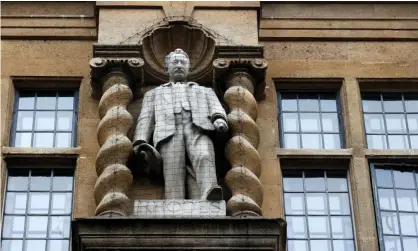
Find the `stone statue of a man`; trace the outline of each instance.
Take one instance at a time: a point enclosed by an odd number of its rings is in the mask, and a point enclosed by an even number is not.
[[[162,157],[165,186],[165,199],[185,199],[222,200],[222,189],[217,183],[215,161],[214,144],[206,133],[213,131],[224,132],[228,130],[225,112],[213,90],[186,80],[190,70],[190,63],[188,55],[181,49],[177,49],[165,57],[165,68],[169,76],[169,82],[147,92],[143,100],[141,112],[137,122],[134,137],[134,150],[138,155],[141,150],[141,146],[150,142],[153,133],[153,144]]]

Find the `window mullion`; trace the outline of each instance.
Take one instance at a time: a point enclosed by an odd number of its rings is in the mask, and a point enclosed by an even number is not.
[[[407,132],[407,136],[406,136],[408,141],[408,145],[409,149],[412,149],[412,144],[410,134],[408,122],[408,119],[406,111],[406,107],[405,103],[404,94],[402,94],[402,99],[403,111],[405,119],[405,124]]]
[[[296,93],[297,107],[298,124],[298,134],[299,146],[302,150],[303,147],[302,142],[302,138],[301,123],[300,112],[299,97],[299,93]]]
[[[322,146],[320,147],[323,149],[325,149],[325,144],[323,128],[322,117],[322,111],[320,101],[320,93],[318,96],[319,118],[320,128],[320,134],[321,142],[320,142]]]
[[[38,92],[35,92],[34,103],[33,116],[33,120],[31,136],[31,147],[34,147],[35,131],[35,124],[36,116],[37,106],[38,96]]]
[[[389,149],[390,149],[388,134],[386,120],[386,116],[384,106],[384,102],[382,93],[380,93],[381,105],[382,110],[383,120],[384,125],[386,142],[386,148]]]

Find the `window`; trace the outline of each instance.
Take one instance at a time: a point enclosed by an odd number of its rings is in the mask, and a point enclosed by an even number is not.
[[[6,197],[2,233],[2,246],[1,250],[6,251],[36,250],[37,251],[69,251],[69,245],[71,214],[72,210],[73,170],[69,169],[59,169],[55,170],[35,169],[30,170],[14,168],[9,170],[6,192]]]
[[[368,148],[373,149],[418,149],[418,94],[386,93],[362,93],[365,128]]]
[[[378,225],[378,231],[381,251],[414,251],[418,250],[418,213],[417,194],[418,190],[417,181],[418,177],[417,168],[401,169],[394,167],[372,165],[372,173],[375,201],[375,206]]]
[[[337,149],[343,147],[343,144],[340,133],[341,118],[337,103],[337,93],[322,93],[318,94],[302,93],[279,93],[279,106],[281,129],[282,147],[287,148],[300,148],[323,149]]]
[[[305,171],[283,170],[284,199],[285,209],[285,215],[287,223],[288,251],[354,251],[354,241],[350,203],[347,180],[345,171],[328,171],[320,170]]]
[[[77,95],[77,91],[18,91],[16,97],[12,138],[12,145],[16,147],[71,147],[75,146],[76,124],[77,114],[76,108],[77,102],[75,102]]]

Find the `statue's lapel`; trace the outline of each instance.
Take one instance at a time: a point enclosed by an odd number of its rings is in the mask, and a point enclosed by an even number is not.
[[[173,86],[171,83],[167,83],[169,84],[164,85],[162,89],[163,89],[163,96],[162,94],[163,105],[165,109],[173,109],[174,106],[173,101],[173,94],[174,96],[173,90]]]
[[[187,87],[188,91],[187,92],[187,97],[188,97],[191,108],[192,111],[194,107],[197,107],[197,104],[198,100],[196,94],[198,88],[194,88],[194,85],[190,84],[190,86],[188,83]],[[200,102],[204,102],[202,99]]]

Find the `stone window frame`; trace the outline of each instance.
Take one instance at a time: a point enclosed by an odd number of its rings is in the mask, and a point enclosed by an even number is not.
[[[83,77],[73,76],[12,76],[11,81],[13,88],[10,94],[13,98],[13,103],[9,111],[11,112],[10,121],[12,121],[8,123],[10,135],[9,133],[8,147],[15,148],[15,141],[17,121],[17,110],[19,94],[19,91],[62,92],[74,92],[73,115],[71,138],[71,145],[67,148],[77,148],[78,136],[77,138],[78,130],[79,99],[81,84]],[[43,149],[64,149],[66,148],[49,147],[47,148],[40,148]],[[31,147],[20,148],[23,149],[40,149],[37,147]],[[55,126],[54,128],[54,142],[55,140]],[[33,139],[33,132],[34,128],[32,128],[32,137]],[[57,111],[55,108],[55,118]],[[35,116],[34,114],[33,120],[35,120]],[[32,139],[30,143],[34,143]]]
[[[6,180],[3,193],[4,193],[3,209],[1,225],[2,233],[0,237],[2,243],[4,239],[9,240],[22,240],[22,250],[25,250],[25,242],[27,239],[34,240],[45,240],[45,250],[48,250],[49,240],[68,240],[68,247],[70,250],[71,244],[71,223],[73,216],[75,197],[75,171],[76,164],[75,159],[67,159],[63,160],[52,158],[48,158],[46,162],[37,158],[33,158],[27,159],[18,157],[7,160],[8,167],[6,169],[6,173],[5,178]],[[26,237],[26,230],[28,226],[28,216],[48,216],[47,223],[46,237],[38,238],[30,238]],[[4,233],[3,229],[5,222],[5,215],[21,216],[25,217],[24,224],[24,231],[22,237],[10,237],[3,238]],[[26,193],[26,201],[25,212],[24,214],[6,213],[7,200],[8,192],[17,193]],[[49,198],[48,213],[29,213],[28,210],[30,200],[29,195],[34,192],[37,193],[49,193]],[[68,237],[58,238],[49,237],[50,226],[51,222],[51,217],[69,217],[68,228]],[[69,213],[51,213],[52,201],[52,193],[71,193],[71,198]],[[35,171],[48,172],[50,173],[50,179],[49,190],[35,191],[30,189],[30,181],[31,173]],[[16,191],[18,190],[9,191],[8,185],[11,170],[18,171],[27,172],[28,182],[26,190]],[[71,186],[71,190],[54,190],[53,186],[54,186],[53,178],[58,176],[54,176],[54,172],[63,172],[66,174],[72,174],[70,175],[63,175],[67,177],[72,177]]]
[[[399,207],[397,199],[397,189],[408,191],[415,191],[417,200],[418,198],[418,164],[408,163],[396,161],[387,162],[377,161],[378,160],[369,162],[371,180],[372,184],[372,189],[374,208],[375,213],[376,217],[376,226],[378,238],[379,247],[381,251],[388,251],[385,247],[383,228],[381,214],[378,189],[384,189],[393,190],[395,210],[383,209],[384,211],[396,213],[396,218],[398,226],[398,234],[388,234],[388,236],[396,236],[400,238],[400,242],[399,243],[402,250],[407,251],[402,247],[404,246],[401,238],[403,237],[399,213],[413,213],[414,211],[399,210]],[[393,170],[400,171],[408,171],[413,173],[414,179],[414,189],[404,188],[396,188],[394,177]],[[383,169],[390,170],[391,174],[392,187],[380,187],[377,180],[376,169]],[[418,239],[418,233],[416,236],[406,235],[406,237],[414,237]],[[415,212],[417,215],[418,213],[416,210]]]
[[[298,172],[302,173],[303,180],[305,180],[305,172],[314,171],[323,171],[326,178],[326,173],[330,171],[333,172],[345,172],[345,180],[347,184],[347,191],[342,193],[348,193],[349,207],[350,214],[342,216],[350,216],[351,222],[351,232],[352,236],[353,250],[357,250],[357,241],[355,225],[355,218],[353,206],[353,200],[351,191],[350,174],[348,168],[341,168],[341,166],[347,166],[347,162],[345,160],[341,161],[334,161],[314,160],[315,164],[314,166],[323,165],[323,168],[313,168],[308,165],[306,160],[304,161],[296,161],[297,163],[290,163],[294,161],[290,159],[282,162],[282,180],[283,188],[282,192],[283,200],[283,215],[285,219],[287,215],[286,212],[286,205],[285,196],[286,192],[284,186],[284,179],[286,175],[285,172]],[[305,182],[303,182],[304,206],[304,214],[298,215],[307,218],[308,214],[307,212],[306,195],[307,191],[306,190]],[[329,218],[328,221],[330,221],[330,217],[328,195],[329,192],[326,183],[327,181],[325,177],[325,193],[327,194],[327,206],[328,214],[322,215]],[[302,239],[295,239],[298,240],[306,240],[310,248],[310,240],[307,220],[305,221],[307,229],[306,228],[307,237]],[[330,238],[318,238],[323,240],[327,240],[331,243],[330,247],[332,251],[333,244],[332,243],[333,240],[331,230],[330,228]],[[337,165],[337,168],[334,166]],[[315,191],[314,193],[319,191]]]

